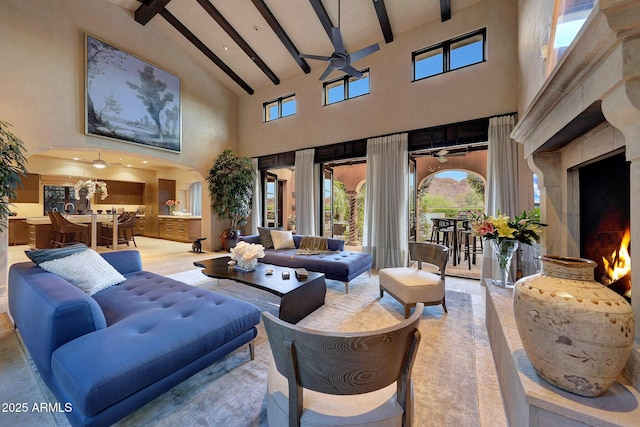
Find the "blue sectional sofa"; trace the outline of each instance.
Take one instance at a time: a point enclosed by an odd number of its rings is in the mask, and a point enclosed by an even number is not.
[[[292,268],[303,268],[309,271],[324,273],[326,278],[343,282],[347,294],[349,281],[372,268],[372,256],[368,253],[348,251],[344,251],[344,240],[328,238],[328,252],[314,255],[300,254],[298,252],[303,235],[292,235],[296,249],[265,249],[265,257],[259,259],[260,262]],[[251,243],[261,244],[260,235],[241,236],[241,240]]]
[[[101,254],[126,280],[90,296],[58,275],[47,272],[32,262],[16,263],[9,268],[9,309],[19,332],[42,378],[59,401],[72,425],[103,426],[112,424],[227,354],[248,343],[253,358],[252,340],[257,336],[256,326],[260,321],[260,311],[255,305],[195,287],[143,270],[139,252],[126,250]]]

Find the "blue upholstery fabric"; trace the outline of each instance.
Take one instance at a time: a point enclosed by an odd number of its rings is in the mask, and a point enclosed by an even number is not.
[[[97,293],[94,297],[102,308],[107,319],[108,328],[79,338],[57,349],[53,354],[52,369],[64,390],[85,414],[93,415],[121,399],[163,378],[182,366],[186,366],[237,336],[252,329],[260,320],[260,312],[254,305],[201,289],[144,271],[129,275],[127,281]]]
[[[258,260],[261,262],[281,266],[293,268],[304,268],[310,271],[324,273],[327,279],[338,280],[343,282],[347,282],[372,268],[372,257],[369,253],[344,251],[344,241],[340,239],[328,238],[328,248],[332,253],[308,255],[297,254],[297,249],[265,250],[265,257]],[[242,236],[241,239],[249,243],[259,243],[259,235],[251,235],[249,236]],[[293,238],[297,248],[299,247],[302,237],[301,235],[294,235]]]
[[[32,358],[47,385],[51,378],[50,356],[56,348],[76,338],[106,327],[106,320],[97,302],[81,290],[60,277],[44,270],[29,262],[12,264],[9,273],[9,307],[11,315]]]

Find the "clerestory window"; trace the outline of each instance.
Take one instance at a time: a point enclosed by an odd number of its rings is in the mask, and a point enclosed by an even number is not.
[[[271,101],[265,102],[263,105],[263,121],[266,122],[272,121],[280,118],[290,116],[296,114],[296,103],[295,94],[284,96]]]
[[[413,67],[413,81],[419,80],[458,69],[486,61],[486,28],[466,34],[444,42],[421,49],[412,53]]]
[[[324,105],[327,105],[368,94],[369,92],[369,79],[370,77],[368,69],[358,70],[364,74],[359,80],[349,75],[345,75],[339,78],[323,83],[324,93]]]

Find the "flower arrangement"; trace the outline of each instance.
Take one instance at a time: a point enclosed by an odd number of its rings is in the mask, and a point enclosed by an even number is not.
[[[107,188],[107,184],[102,181],[94,180],[88,179],[90,180],[79,180],[74,186],[75,199],[80,200],[80,194],[81,190],[86,190],[86,199],[90,200],[96,192],[100,193],[101,200],[105,200],[108,196]]]
[[[499,210],[497,216],[488,216],[484,213],[474,219],[471,223],[473,231],[486,240],[495,240],[499,243],[505,240],[516,240],[524,244],[531,245],[535,242],[539,242],[541,230],[547,225],[540,222],[539,213],[534,210],[524,210],[521,214],[513,217],[513,219],[506,215],[502,215]]]
[[[264,250],[264,246],[260,244],[255,244],[239,241],[236,246],[230,249],[232,259],[236,261],[238,268],[249,271],[255,269],[259,258],[263,258],[265,255]]]
[[[176,200],[175,200],[170,199],[165,202],[165,205],[170,207],[171,208],[175,208],[179,206],[181,204],[180,201]]]

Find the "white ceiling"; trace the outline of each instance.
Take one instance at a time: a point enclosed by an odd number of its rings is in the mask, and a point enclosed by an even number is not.
[[[275,74],[281,81],[304,72],[268,24],[251,0],[208,0],[212,4]],[[196,0],[171,0],[166,8],[242,79],[255,90],[274,84],[233,40],[211,17]],[[263,0],[300,53],[330,56],[333,51],[332,44],[309,0]],[[347,51],[352,52],[375,43],[383,45],[385,41],[376,13],[373,0],[341,0],[340,5],[340,28]],[[384,3],[394,37],[430,22],[441,22],[440,0],[386,0]],[[151,22],[161,21],[160,26],[166,34],[187,52],[201,59],[209,60],[160,15],[156,15]],[[242,88],[211,62],[212,74],[238,95],[247,93]],[[333,25],[338,25],[338,0],[321,0]],[[131,18],[142,3],[136,0],[107,0],[129,11]],[[454,20],[457,12],[482,0],[451,0],[451,15]],[[324,69],[327,65],[324,61],[306,60],[310,67]]]

